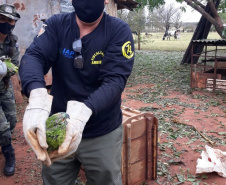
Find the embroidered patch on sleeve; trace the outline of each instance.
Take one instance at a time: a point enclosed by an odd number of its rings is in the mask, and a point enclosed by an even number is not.
[[[122,49],[122,53],[125,58],[129,59],[133,57],[134,55],[134,51],[133,53],[131,43],[132,42],[128,41],[127,42],[123,44]]]
[[[37,37],[38,37],[44,33],[45,31],[45,27],[48,25],[44,24],[43,24],[39,32]]]

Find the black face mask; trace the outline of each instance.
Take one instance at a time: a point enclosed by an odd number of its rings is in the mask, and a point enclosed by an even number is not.
[[[87,0],[72,0],[72,4],[79,19],[84,22],[89,23],[91,23],[95,21],[99,18],[102,13],[104,9],[104,0],[91,0],[93,1]]]
[[[6,22],[4,23],[0,23],[0,31],[1,33],[6,35],[10,33],[13,29],[15,26],[16,25],[12,25]]]

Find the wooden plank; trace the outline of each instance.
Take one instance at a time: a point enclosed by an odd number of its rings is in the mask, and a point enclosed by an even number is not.
[[[192,75],[192,88],[206,88],[206,80],[209,78],[214,78],[214,74],[212,73],[207,73],[193,72]],[[217,74],[217,79],[221,79],[221,74]]]
[[[128,185],[139,185],[144,183],[147,182],[146,175],[146,163],[147,163],[146,159],[144,160],[142,160],[132,165],[131,166],[130,171],[131,171],[130,175],[131,177],[129,182],[128,180]]]
[[[131,177],[132,177],[130,181],[130,184],[126,181],[123,182],[123,185],[139,185],[144,183],[148,181],[144,180],[146,179],[146,167],[145,169],[146,160],[141,160],[143,161],[140,161],[136,163],[131,166]],[[124,169],[126,169],[125,166]]]
[[[226,90],[226,86],[217,86],[216,84],[215,89],[223,90]],[[206,89],[207,88],[213,88],[213,85],[207,85]]]
[[[134,139],[131,140],[131,148],[130,146],[131,152],[130,154],[131,158],[131,164],[136,163],[138,161],[146,159],[146,154],[144,153],[146,150],[146,137],[144,134],[143,136],[138,138]],[[131,129],[134,130],[134,129],[135,128]],[[132,139],[132,134],[131,137]]]
[[[146,118],[145,120],[143,116],[141,116],[139,120],[137,119],[133,119],[130,121],[130,125],[132,123],[136,123],[131,125],[133,125],[133,129],[130,131],[132,132],[131,137],[132,137],[131,139],[137,138],[142,136],[146,135]],[[127,138],[126,139],[126,135],[124,135],[123,142],[126,142]],[[126,129],[125,126],[126,128],[126,124],[122,124],[124,125],[124,129]]]
[[[226,80],[222,80],[216,79],[216,82],[215,89],[218,90],[226,91]],[[212,91],[213,91],[213,87],[214,81],[213,79],[207,79],[207,85],[206,83],[207,90]]]
[[[222,80],[216,79],[216,84],[221,85],[226,85],[226,80]],[[211,79],[207,79],[207,83],[209,84],[213,84],[213,81],[215,80]]]
[[[216,84],[216,88],[219,87],[217,88],[221,88],[225,89],[226,87],[226,85],[224,84]],[[207,83],[206,87],[208,88],[209,87],[213,87],[213,83]]]
[[[226,62],[218,62],[217,67],[219,69],[226,69]]]
[[[126,157],[127,155],[127,184],[130,185],[131,183],[131,178],[132,180],[131,175],[131,124],[127,124],[126,127],[127,144],[126,148],[127,150],[126,155],[127,153]]]
[[[151,119],[152,124],[153,122],[152,135],[152,153],[153,151],[152,160],[152,179],[157,179],[157,153],[158,149],[157,151],[158,143],[158,122],[157,118],[153,116]]]
[[[219,86],[223,87],[226,87],[226,83],[222,82],[217,82],[219,83],[215,83],[217,84],[215,85],[221,87]],[[213,82],[211,81],[209,82],[207,82],[207,86],[213,86]]]
[[[224,90],[226,90],[226,86],[215,86],[215,89]],[[213,85],[209,85],[209,86],[206,87],[208,88],[212,88],[213,90]]]
[[[123,110],[122,112],[124,116],[129,118],[130,117],[138,115],[130,111],[127,111]]]
[[[125,113],[130,112],[135,114],[133,115],[136,115],[141,113],[141,111],[140,111],[126,107],[125,106],[121,106],[122,113],[123,111]]]
[[[19,79],[18,79],[17,75],[15,75],[11,77],[11,79],[13,87],[15,99],[16,104],[23,103],[24,101],[23,94],[22,96],[21,90],[22,90]]]
[[[123,143],[122,146],[122,153],[121,158],[122,162],[121,166],[122,164],[121,168],[122,178],[123,185],[126,185],[126,179],[127,181],[126,176],[127,172],[127,168],[126,163],[127,165],[126,156],[126,143]]]
[[[147,180],[151,180],[152,176],[152,138],[153,140],[152,136],[153,132],[152,134],[152,128],[151,119],[150,117],[146,117],[147,120],[146,125],[146,156],[147,160],[146,165],[146,178]]]
[[[213,91],[213,88],[206,88],[206,90],[211,91]],[[215,90],[219,90],[225,92],[226,92],[226,90],[222,89],[217,89]]]
[[[141,113],[140,111],[136,110],[123,106],[121,106],[121,108],[123,115],[123,122],[124,122],[129,118],[137,115]]]

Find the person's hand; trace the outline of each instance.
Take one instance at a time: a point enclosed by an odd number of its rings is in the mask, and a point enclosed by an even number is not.
[[[77,149],[81,141],[84,128],[87,122],[92,114],[92,110],[89,108],[83,103],[76,101],[69,101],[68,100],[66,113],[69,115],[70,119],[67,120],[68,122],[66,129],[66,136],[64,141],[61,145],[58,150],[53,152],[49,154],[51,161],[55,161],[69,156],[74,153]]]
[[[1,81],[3,77],[7,74],[7,67],[5,63],[1,61],[3,60],[0,60],[0,61],[0,81]]]
[[[50,113],[52,102],[53,97],[47,93],[47,89],[43,88],[39,88],[31,91],[29,99],[29,103],[26,109],[23,120],[23,132],[26,140],[31,147],[35,153],[38,159],[45,163],[46,165],[50,165],[51,163],[47,151],[48,146],[46,140],[46,121]]]

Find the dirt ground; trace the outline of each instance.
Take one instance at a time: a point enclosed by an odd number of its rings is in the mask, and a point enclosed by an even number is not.
[[[178,136],[177,138],[171,139],[175,136],[170,137],[169,133],[159,131],[158,160],[158,177],[157,181],[148,182],[148,185],[153,185],[160,184],[164,185],[171,184],[180,184],[196,185],[200,184],[211,185],[226,185],[226,179],[220,176],[216,173],[203,174],[199,175],[195,174],[197,158],[200,158],[201,151],[205,149],[205,144],[222,151],[226,151],[225,141],[226,139],[226,97],[218,99],[215,94],[202,91],[194,91],[188,94],[183,94],[175,91],[169,92],[167,96],[161,96],[168,100],[174,100],[178,101],[177,104],[167,103],[163,105],[147,103],[131,98],[133,95],[138,94],[141,89],[153,85],[149,84],[145,84],[125,89],[122,97],[123,101],[123,105],[133,109],[142,110],[142,108],[146,107],[152,108],[149,110],[169,111],[174,110],[173,117],[165,118],[163,123],[173,122],[176,125],[182,125],[187,126],[184,132],[185,134],[188,128],[194,131],[199,139],[194,139],[191,137]],[[3,172],[4,160],[3,155],[0,151],[0,184],[5,185],[12,185],[16,184],[21,185],[42,185],[41,174],[41,163],[37,161],[35,156],[31,149],[27,144],[22,133],[22,119],[26,102],[23,104],[17,105],[18,121],[19,120],[14,133],[12,142],[15,149],[16,157],[16,166],[15,175],[11,177],[5,177]],[[207,110],[196,109],[205,105],[212,99],[217,100],[217,104],[213,103],[209,105]],[[186,103],[192,106],[187,107],[183,106]],[[172,130],[177,130],[173,126]],[[213,145],[210,143],[212,142],[216,143]],[[199,132],[203,135],[204,136],[200,136]],[[207,97],[204,99],[199,97]],[[157,119],[160,115],[156,115]],[[169,163],[170,160],[173,163]]]
[[[156,109],[163,111],[172,110],[176,110],[175,116],[170,120],[178,124],[184,124],[194,128],[201,133],[206,133],[202,135],[208,139],[207,140],[199,139],[193,141],[195,142],[190,142],[192,138],[184,137],[179,137],[175,140],[169,139],[168,135],[159,131],[158,161],[166,165],[168,169],[160,168],[158,166],[158,171],[168,171],[164,174],[158,173],[158,178],[157,182],[149,182],[149,185],[162,184],[164,185],[169,184],[179,184],[178,179],[181,175],[188,179],[188,178],[192,177],[191,181],[185,181],[180,184],[197,184],[220,185],[226,185],[226,179],[220,176],[216,173],[202,174],[198,176],[195,174],[196,168],[197,160],[201,155],[201,151],[205,150],[204,146],[207,145],[211,147],[226,152],[226,146],[217,144],[211,145],[212,140],[207,138],[215,137],[226,142],[226,93],[223,99],[216,99],[216,95],[213,93],[201,91],[194,91],[190,94],[183,94],[179,92],[171,91],[173,92],[168,92],[168,96],[163,96],[162,98],[176,100],[180,102],[176,104],[165,104],[165,106],[158,105],[157,103],[149,104],[151,103],[144,103],[141,101],[128,98],[132,96],[143,88],[147,88],[147,84],[125,89],[123,96],[123,105],[135,109],[142,109],[142,107],[152,107],[153,110]],[[213,103],[213,105],[209,106],[208,110],[197,112],[197,107],[201,107],[211,100],[218,103],[217,105]],[[183,105],[183,103],[188,103],[191,105],[196,105],[192,108],[190,107],[178,106],[178,104]],[[163,145],[168,142],[174,143],[174,147],[164,147]],[[176,158],[175,151],[181,152],[180,156]],[[202,97],[206,97],[205,101],[193,97]],[[170,159],[177,163],[170,165],[169,164]],[[170,118],[165,118],[165,122],[169,121]],[[167,178],[170,174],[171,179]],[[156,115],[157,119],[158,115]]]

